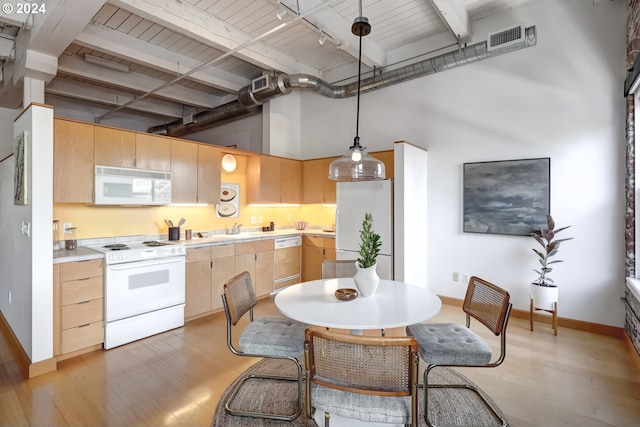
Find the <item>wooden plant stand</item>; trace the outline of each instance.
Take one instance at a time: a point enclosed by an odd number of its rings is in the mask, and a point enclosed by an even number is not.
[[[551,313],[552,317],[552,327],[554,331],[554,335],[557,336],[558,330],[558,321],[557,316],[558,310],[557,305],[558,305],[557,301],[553,303],[553,309],[551,310],[534,307],[534,302],[533,298],[530,298],[530,330],[533,331],[533,317],[534,311],[544,311],[548,313]]]

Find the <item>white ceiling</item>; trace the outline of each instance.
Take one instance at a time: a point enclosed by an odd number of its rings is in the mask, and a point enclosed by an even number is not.
[[[351,33],[351,24],[359,14],[359,0],[281,0],[288,13],[281,19],[276,16],[281,2],[272,0],[51,0],[38,3],[47,9],[32,15],[0,12],[0,61],[3,65],[0,89],[0,107],[17,108],[21,105],[24,76],[45,79],[46,102],[55,106],[56,102],[92,105],[98,122],[115,113],[118,106],[121,114],[144,114],[161,124],[232,101],[240,89],[265,72],[276,71],[291,74],[310,74],[329,82],[341,84],[352,80],[357,73],[358,57],[358,38]],[[388,70],[456,49],[459,36],[461,43],[487,37],[473,34],[473,21],[532,0],[364,0],[362,14],[369,19],[373,31],[362,40],[363,72]],[[37,57],[33,61],[25,49],[57,58],[57,67]],[[106,66],[88,62],[86,55],[107,61]],[[122,70],[108,68],[111,63],[119,64]],[[323,45],[318,42],[323,33],[327,38]],[[16,7],[25,2],[8,1]]]

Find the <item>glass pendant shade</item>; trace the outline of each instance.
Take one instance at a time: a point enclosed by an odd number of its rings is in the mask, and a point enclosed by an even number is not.
[[[346,154],[330,163],[328,179],[338,181],[362,181],[381,180],[385,179],[385,166],[381,161],[370,156],[362,146],[352,146]]]

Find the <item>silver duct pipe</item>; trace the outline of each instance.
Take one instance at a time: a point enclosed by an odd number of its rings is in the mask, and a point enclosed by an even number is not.
[[[258,91],[253,91],[251,86],[244,87],[238,93],[238,100],[204,111],[193,116],[193,123],[185,124],[180,120],[150,128],[148,132],[164,135],[179,136],[216,126],[260,112],[262,104],[275,97],[288,94],[294,89],[309,90],[329,98],[345,98],[357,95],[357,82],[339,86],[333,85],[315,76],[302,74],[278,74],[268,80],[268,86]],[[451,69],[531,46],[536,45],[536,27],[526,27],[524,42],[495,50],[488,51],[486,41],[481,42],[413,64],[366,78],[361,81],[361,93],[367,92]]]

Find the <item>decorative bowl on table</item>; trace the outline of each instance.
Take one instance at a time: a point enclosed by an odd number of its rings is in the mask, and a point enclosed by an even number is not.
[[[350,301],[354,299],[358,296],[358,293],[356,289],[348,288],[340,288],[335,291],[335,296],[338,300],[345,301]]]
[[[295,221],[294,224],[296,229],[299,230],[304,230],[307,228],[308,224],[308,222],[306,221]]]

